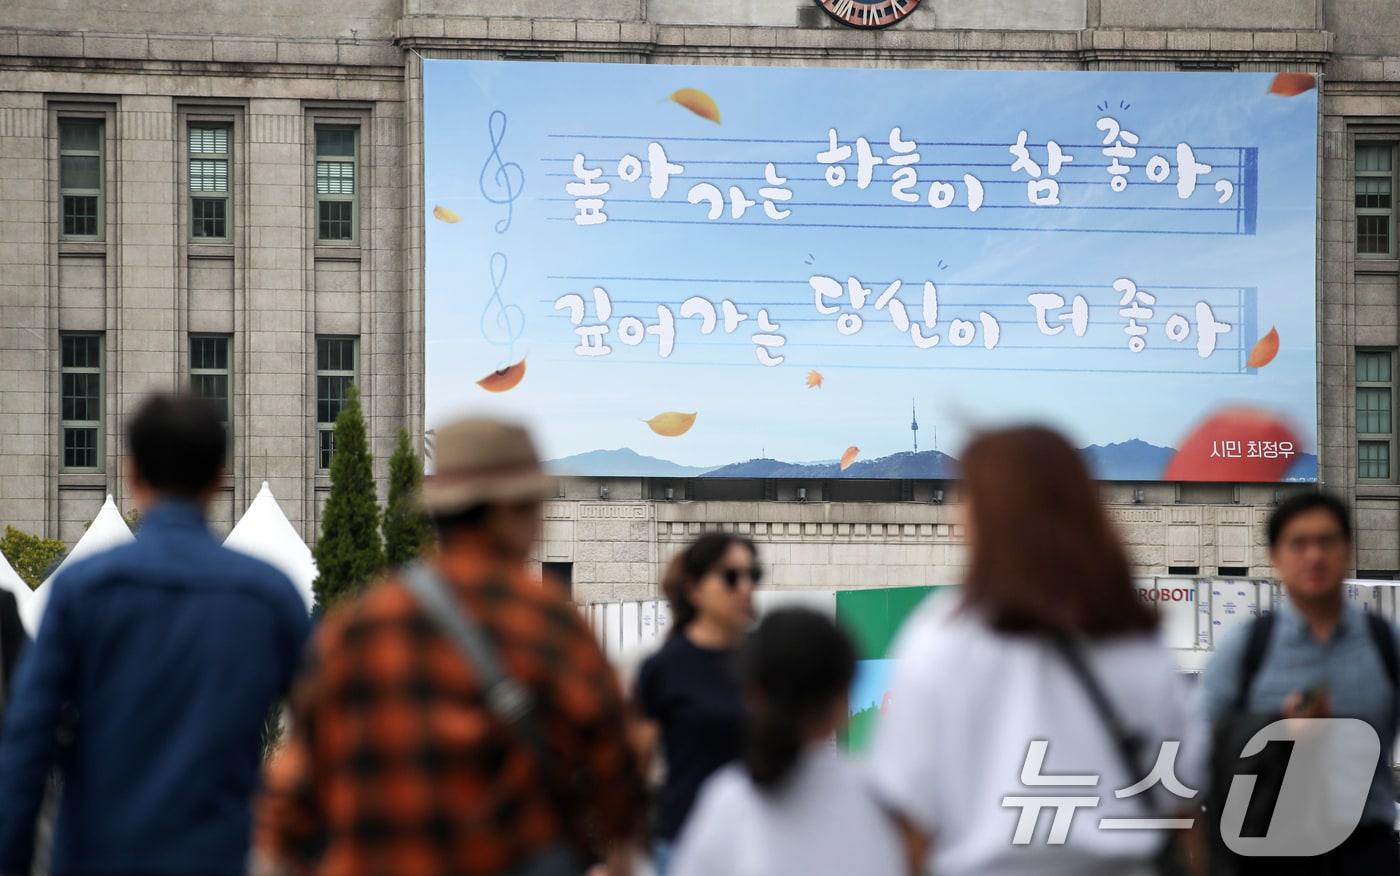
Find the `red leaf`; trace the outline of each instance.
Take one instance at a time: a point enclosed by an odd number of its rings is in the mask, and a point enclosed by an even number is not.
[[[1288,97],[1296,96],[1316,87],[1316,78],[1313,73],[1297,72],[1281,72],[1275,76],[1269,89],[1270,93]]]

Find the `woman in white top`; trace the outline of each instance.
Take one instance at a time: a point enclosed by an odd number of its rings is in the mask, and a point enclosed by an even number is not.
[[[742,763],[723,768],[705,783],[696,808],[682,832],[670,872],[671,876],[902,876],[909,872],[902,836],[895,820],[878,805],[861,771],[835,753],[831,738],[847,718],[849,689],[855,670],[854,650],[848,638],[828,618],[805,609],[783,609],[768,614],[745,646],[742,666],[746,709],[746,736]]]
[[[1067,441],[1047,429],[1024,427],[981,435],[960,459],[970,566],[959,594],[922,605],[899,634],[891,685],[893,707],[877,728],[871,765],[880,797],[932,841],[928,861],[938,876],[1022,874],[1091,876],[1151,873],[1173,830],[1124,829],[1112,820],[1188,816],[1191,801],[1175,794],[1199,789],[1199,749],[1184,688],[1171,656],[1155,635],[1158,619],[1134,594],[1128,559],[1100,504],[1084,463]],[[1182,744],[1162,783],[1142,793],[1117,797],[1153,772],[1160,752],[1172,753],[1174,741]],[[1059,813],[1053,804],[1035,812],[1033,797],[1097,798]],[[1068,817],[1067,832],[1056,843],[1052,821]],[[1100,690],[1112,715],[1095,706],[1090,685]],[[1124,736],[1138,739],[1137,754],[1125,753]],[[1083,661],[1084,676],[1072,669],[1071,654]]]

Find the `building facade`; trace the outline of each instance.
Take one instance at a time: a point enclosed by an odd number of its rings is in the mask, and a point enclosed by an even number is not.
[[[423,272],[422,59],[427,57],[645,63],[1086,70],[1305,70],[1322,74],[1319,156],[1317,347],[1321,479],[1356,507],[1356,572],[1381,578],[1400,575],[1400,508],[1394,400],[1400,275],[1393,198],[1400,127],[1400,6],[1369,0],[1247,0],[1226,4],[1116,0],[925,0],[898,26],[873,32],[844,27],[811,0],[529,0],[492,4],[420,0],[311,0],[278,8],[248,2],[202,5],[156,0],[118,10],[101,3],[13,0],[0,38],[0,522],[73,542],[109,491],[124,503],[129,492],[120,466],[123,415],[145,391],[189,385],[227,402],[231,482],[215,503],[215,525],[228,529],[267,479],[302,536],[314,541],[330,450],[328,428],[351,382],[360,386],[381,485],[398,428],[423,433]],[[706,529],[725,528],[755,537],[776,586],[817,589],[950,583],[964,562],[955,484],[935,482],[745,481],[568,478],[550,504],[540,559],[569,581],[579,601],[641,599],[653,593],[660,566],[681,543]],[[1285,487],[1242,484],[1105,483],[1102,492],[1142,574],[1268,574],[1261,522]]]

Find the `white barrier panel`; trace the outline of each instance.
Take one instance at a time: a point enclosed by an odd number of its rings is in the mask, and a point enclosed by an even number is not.
[[[760,616],[778,608],[801,607],[835,618],[836,613],[836,596],[834,591],[791,590],[777,590],[770,589],[756,591],[754,595],[755,612]]]
[[[651,646],[659,643],[657,627],[657,603],[654,599],[641,603],[640,626],[640,641],[645,646]]]
[[[1199,641],[1198,622],[1200,588],[1196,579],[1159,577],[1133,580],[1139,600],[1147,604],[1158,612],[1161,621],[1160,636],[1167,647],[1174,649],[1194,649]]]
[[[669,635],[672,621],[672,612],[669,602],[662,600],[657,602],[657,635],[658,641],[663,641]]]
[[[1216,579],[1211,582],[1210,605],[1210,620],[1211,626],[1209,647],[1213,647],[1230,629],[1258,615],[1260,608],[1259,583],[1244,579]]]
[[[630,653],[636,650],[641,640],[641,624],[640,620],[641,608],[641,603],[635,602],[622,603],[620,627],[620,636],[621,648],[624,653]]]
[[[1183,671],[1199,672],[1222,637],[1239,624],[1275,607],[1280,598],[1278,585],[1266,579],[1233,579],[1162,576],[1133,580],[1138,597],[1160,613],[1162,641],[1174,652]],[[665,600],[647,600],[624,603],[598,603],[588,606],[587,617],[606,653],[614,661],[656,649],[666,640],[671,624],[671,608]],[[755,611],[760,615],[780,607],[801,606],[835,617],[837,592],[826,590],[769,590],[755,593]],[[1347,581],[1345,596],[1394,622],[1400,615],[1400,582]]]
[[[604,606],[605,653],[609,659],[615,661],[622,655],[622,611],[623,605],[619,603],[609,603]]]

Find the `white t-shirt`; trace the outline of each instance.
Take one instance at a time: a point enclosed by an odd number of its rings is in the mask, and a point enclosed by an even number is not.
[[[902,843],[892,819],[874,802],[865,773],[823,745],[806,751],[787,781],[771,794],[759,790],[740,766],[731,764],[711,777],[702,788],[698,801],[679,839],[668,876],[903,876],[907,871]]]
[[[1186,806],[1159,785],[1150,791],[1155,805],[1149,812],[1142,795],[1119,799],[1113,793],[1146,778],[1165,739],[1182,741],[1173,774],[1191,789],[1201,789],[1202,727],[1193,715],[1185,682],[1177,673],[1170,653],[1152,636],[1133,635],[1086,645],[1086,661],[1122,721],[1144,741],[1139,774],[1129,776],[1114,742],[1079,681],[1053,646],[1038,638],[996,633],[969,611],[958,611],[959,596],[951,594],[928,601],[911,617],[898,639],[891,683],[892,704],[877,727],[870,759],[879,797],[933,835],[931,865],[940,876],[1022,874],[1122,874],[1153,855],[1164,843],[1167,831],[1100,829],[1099,818],[1146,818]],[[1075,810],[1063,845],[1047,843],[1055,809],[1042,809],[1029,845],[1012,845],[1022,807],[1002,804],[1005,796],[1098,796],[1097,806]],[[1023,786],[1020,776],[1033,740],[1049,741],[1040,775],[1092,775],[1101,777],[1096,786]]]

